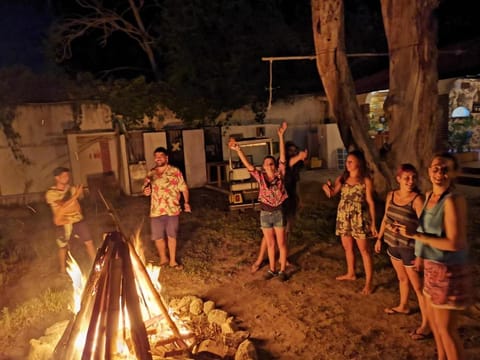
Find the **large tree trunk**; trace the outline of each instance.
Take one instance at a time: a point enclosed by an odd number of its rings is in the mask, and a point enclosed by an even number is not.
[[[346,148],[354,147],[363,151],[370,168],[374,173],[376,189],[383,192],[388,185],[385,181],[392,178],[388,168],[381,161],[372,141],[368,137],[367,123],[363,116],[359,105],[357,101],[353,79],[348,63],[345,49],[344,28],[344,9],[343,0],[312,0],[312,19],[313,31],[316,53],[316,63],[326,95],[332,110],[333,115],[338,124],[341,136]]]
[[[438,91],[436,28],[432,13],[439,4],[439,0],[398,1],[394,0],[381,0],[383,19],[389,48],[390,64],[389,94],[385,103],[385,109],[390,130],[389,139],[391,151],[386,155],[391,168],[408,161],[413,164],[424,174],[433,152],[437,150],[435,144],[436,135]]]

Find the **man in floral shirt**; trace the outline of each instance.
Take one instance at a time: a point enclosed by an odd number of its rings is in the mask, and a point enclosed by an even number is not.
[[[191,212],[188,187],[180,170],[173,166],[168,164],[168,158],[167,149],[160,147],[154,150],[155,167],[145,180],[144,187],[144,195],[151,196],[150,219],[151,217],[151,239],[154,241],[160,257],[160,265],[168,265],[175,269],[181,270],[184,267],[176,261],[176,252],[177,238],[179,223],[179,215],[181,211],[180,201],[181,195],[183,195],[185,212]],[[169,257],[167,255],[167,244],[168,248]]]

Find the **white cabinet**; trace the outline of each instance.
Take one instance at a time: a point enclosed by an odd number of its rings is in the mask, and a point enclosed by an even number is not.
[[[339,165],[338,160],[337,150],[342,148],[341,154],[343,153],[344,145],[342,141],[338,127],[336,123],[332,123],[330,124],[322,124],[318,125],[319,156],[319,157],[325,161],[325,167],[331,169],[338,169]]]

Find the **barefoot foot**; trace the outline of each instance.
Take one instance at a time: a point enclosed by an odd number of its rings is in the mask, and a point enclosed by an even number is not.
[[[250,270],[252,274],[256,272],[260,269],[261,264],[253,263],[250,269]]]
[[[373,290],[370,286],[366,286],[362,289],[361,294],[364,295],[368,295],[372,293],[373,291]]]
[[[351,281],[356,280],[356,276],[355,275],[345,274],[343,275],[338,276],[337,275],[336,280],[343,281]]]

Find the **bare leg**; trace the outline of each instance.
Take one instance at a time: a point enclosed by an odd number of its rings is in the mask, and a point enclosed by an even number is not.
[[[369,239],[357,239],[356,241],[360,251],[362,258],[366,277],[366,281],[365,286],[362,291],[362,294],[366,295],[370,294],[373,290],[372,286],[373,270],[373,266],[372,259],[369,247]]]
[[[273,272],[276,270],[275,265],[275,234],[273,228],[270,228],[266,229],[262,229],[267,246],[269,262],[269,269]]]
[[[251,272],[253,273],[259,270],[260,267],[265,257],[265,255],[267,251],[267,244],[265,238],[266,237],[262,237],[261,245],[260,246],[260,250],[257,259],[251,268]]]
[[[168,237],[168,247],[170,258],[170,266],[177,266],[178,264],[176,260],[176,253],[177,239],[172,237]]]
[[[274,228],[275,235],[277,244],[279,249],[280,265],[280,271],[284,272],[286,268],[287,260],[287,248],[284,229],[283,227],[281,228]]]
[[[350,236],[342,236],[341,239],[343,248],[344,248],[346,258],[347,268],[347,273],[336,277],[337,280],[356,280],[355,269],[355,261],[353,245],[353,238]]]
[[[436,322],[435,317],[431,303],[431,301],[428,297],[424,296],[427,315],[430,326],[434,337],[437,353],[437,360],[446,360],[447,358],[439,331],[438,325]]]
[[[89,240],[84,242],[88,255],[92,261],[94,261],[96,256],[97,251],[94,245],[93,240]]]
[[[155,245],[157,249],[158,253],[160,257],[160,264],[163,265],[169,263],[169,260],[166,253],[166,243],[165,239],[158,239],[156,240],[155,241]]]
[[[439,336],[441,340],[441,344],[443,347],[442,352],[446,355],[446,359],[451,360],[455,360],[464,359],[463,345],[458,332],[457,325],[458,311],[447,309],[440,309],[432,307],[433,316]],[[440,351],[437,343],[437,349],[440,359]]]
[[[417,299],[420,310],[421,316],[421,324],[419,328],[417,328],[415,332],[418,334],[422,334],[426,335],[430,332],[424,295],[423,294],[423,283],[420,277],[418,272],[412,267],[405,267],[406,272],[412,286],[416,294]]]
[[[401,313],[407,313],[410,311],[408,306],[409,290],[409,278],[406,269],[401,260],[393,259],[395,258],[390,257],[391,262],[394,269],[396,273],[399,284],[400,301],[398,306],[391,308],[394,311]]]
[[[59,262],[60,267],[59,268],[60,273],[66,273],[66,259],[68,248],[68,246],[64,246],[66,247],[60,247],[59,250],[58,254]]]

